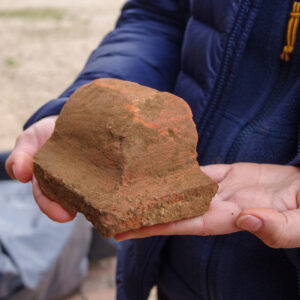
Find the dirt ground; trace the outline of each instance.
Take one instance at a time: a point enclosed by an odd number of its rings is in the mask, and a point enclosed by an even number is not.
[[[49,100],[57,97],[74,79],[83,66],[92,50],[96,47],[106,33],[113,28],[124,0],[32,0],[0,0],[0,7],[0,88],[0,150],[9,150],[13,148],[16,137],[21,133],[23,124],[37,108]],[[110,300],[115,298],[114,275],[116,260],[113,258],[92,266],[87,279],[83,284],[81,291],[71,299],[83,299],[87,300],[100,299]],[[150,299],[155,299],[154,294]]]
[[[110,31],[114,25],[124,0],[84,0],[0,0],[0,34],[1,38],[0,47],[0,117],[0,150],[12,149],[16,136],[21,132],[24,123],[32,113],[44,103],[58,96],[74,79],[83,66],[92,50],[96,47],[106,33]]]

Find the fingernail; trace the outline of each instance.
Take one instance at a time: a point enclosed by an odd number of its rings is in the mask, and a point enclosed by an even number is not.
[[[261,228],[263,224],[262,220],[254,216],[250,215],[244,215],[238,219],[236,223],[239,228],[252,232],[256,232],[257,231]]]

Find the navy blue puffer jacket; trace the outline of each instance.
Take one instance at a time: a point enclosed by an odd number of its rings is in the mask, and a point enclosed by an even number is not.
[[[185,99],[192,109],[199,136],[198,149],[199,164],[246,162],[270,163],[275,164],[300,164],[300,36],[297,41],[289,64],[280,60],[280,54],[285,42],[286,28],[293,2],[288,0],[132,0],[125,4],[115,30],[109,34],[92,54],[83,70],[76,80],[59,98],[48,103],[32,116],[25,126],[27,127],[42,117],[59,113],[66,100],[80,86],[96,78],[111,77],[129,80],[161,90],[170,91]],[[242,232],[224,236],[198,237],[182,236],[158,237],[122,242],[120,246],[117,279],[119,300],[146,300],[151,286],[158,285],[161,299],[180,300],[207,299],[229,300],[242,299],[256,300],[298,299],[296,269],[298,251],[291,252],[289,259],[285,250],[269,248],[249,233]]]

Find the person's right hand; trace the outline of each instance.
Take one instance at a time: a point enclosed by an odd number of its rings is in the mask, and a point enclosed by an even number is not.
[[[50,137],[54,129],[57,116],[51,116],[43,119],[34,124],[27,129],[17,138],[15,147],[13,151],[6,161],[6,170],[10,177],[24,183],[32,180],[33,184],[33,195],[40,209],[51,219],[58,222],[67,222],[73,219],[75,216],[64,209],[57,203],[51,200],[44,195],[40,189],[36,180],[33,174],[33,156],[44,144]]]

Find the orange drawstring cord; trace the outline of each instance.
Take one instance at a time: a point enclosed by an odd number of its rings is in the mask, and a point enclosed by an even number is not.
[[[284,46],[283,51],[281,55],[280,58],[286,62],[290,61],[290,56],[294,50],[294,45],[295,47],[297,33],[299,24],[300,12],[300,2],[296,1],[295,1],[293,5],[293,9],[291,13],[290,14],[290,18],[287,29],[287,45]]]

